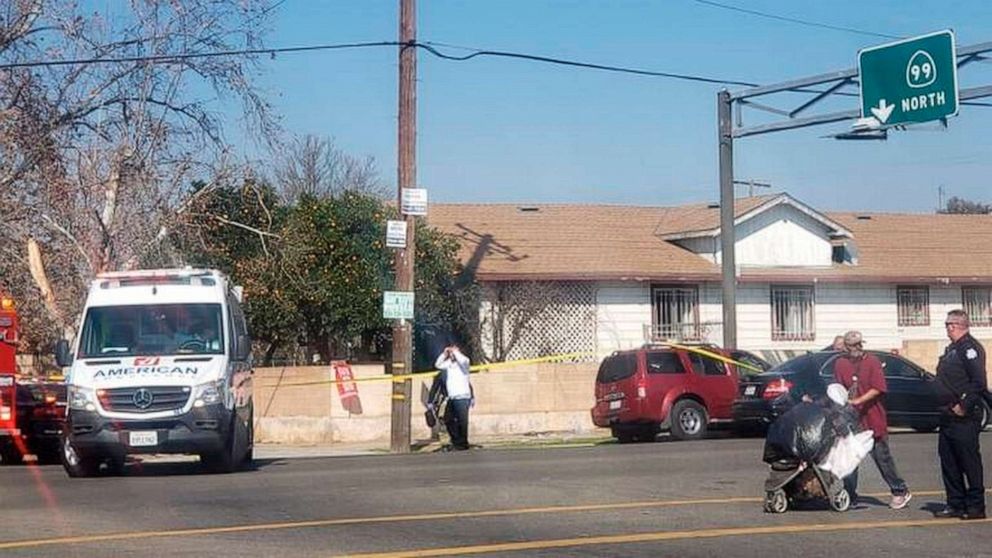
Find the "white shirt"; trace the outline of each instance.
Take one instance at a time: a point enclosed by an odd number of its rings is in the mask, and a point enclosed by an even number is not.
[[[470,399],[472,395],[469,379],[469,375],[470,359],[456,349],[452,351],[452,359],[448,359],[443,351],[437,359],[435,365],[437,369],[446,371],[446,386],[447,394],[449,399]]]

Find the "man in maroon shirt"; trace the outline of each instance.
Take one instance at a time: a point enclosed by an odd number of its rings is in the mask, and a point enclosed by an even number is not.
[[[849,403],[859,412],[861,429],[871,429],[874,434],[874,444],[871,454],[881,475],[890,488],[892,499],[889,506],[893,509],[903,509],[912,497],[905,482],[898,473],[888,443],[886,411],[884,405],[884,396],[887,391],[886,383],[880,360],[875,356],[864,351],[862,334],[857,331],[848,331],[844,337],[845,352],[836,361],[834,367],[835,380],[849,390]],[[858,471],[856,471],[843,480],[853,503],[857,498]]]

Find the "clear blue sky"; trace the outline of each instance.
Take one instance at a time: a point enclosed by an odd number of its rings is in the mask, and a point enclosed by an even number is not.
[[[518,60],[479,58],[466,62],[446,61],[418,52],[418,180],[434,202],[560,202],[665,205],[717,199],[716,94],[720,86],[579,69]],[[459,0],[420,0],[418,8],[418,39],[475,48],[512,51],[605,64],[764,83],[771,83],[855,66],[857,50],[889,39],[777,21],[713,7],[690,0],[625,1]],[[820,137],[846,128],[842,123],[743,139],[735,142],[736,178],[765,180],[821,210],[932,211],[937,204],[937,186],[944,185],[947,194],[992,203],[992,107],[963,107],[946,131],[892,132],[887,142],[839,141]],[[288,133],[330,136],[351,155],[373,155],[386,183],[396,184],[397,57],[395,48],[281,55],[264,63],[263,83]],[[992,40],[992,1],[841,1],[719,0],[724,4],[827,24],[908,37],[949,27],[955,30],[959,47]],[[398,0],[286,0],[278,9],[267,44],[272,47],[397,39]],[[969,65],[960,74],[961,86],[992,85],[992,61]],[[854,98],[831,109],[858,107]]]

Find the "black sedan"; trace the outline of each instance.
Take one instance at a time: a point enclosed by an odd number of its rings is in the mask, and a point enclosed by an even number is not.
[[[743,431],[758,429],[774,421],[777,417],[807,394],[815,398],[825,394],[826,385],[833,382],[833,365],[841,353],[834,351],[824,351],[799,356],[783,363],[764,373],[741,378],[738,397],[733,406],[733,416],[736,426]],[[939,423],[938,393],[934,375],[901,356],[879,351],[869,351],[881,360],[888,390],[885,401],[889,427],[908,427],[920,431],[934,431]],[[987,424],[991,413],[986,405],[984,409],[983,427]]]

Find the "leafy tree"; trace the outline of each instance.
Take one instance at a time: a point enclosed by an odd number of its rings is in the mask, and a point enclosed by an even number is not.
[[[479,289],[473,278],[467,275],[458,260],[459,245],[455,239],[420,222],[417,227],[415,279],[414,368],[418,370],[430,368],[443,347],[453,342],[459,343],[473,359],[481,353],[478,344],[478,323]]]
[[[391,282],[391,259],[384,246],[386,211],[380,199],[360,193],[347,191],[337,197],[317,198],[305,195],[291,209],[282,235],[283,265],[290,276],[290,287],[296,299],[304,335],[308,343],[325,361],[348,352],[350,342],[365,332],[380,330],[386,325],[380,314],[382,292]]]
[[[987,204],[976,202],[954,196],[947,200],[945,207],[940,210],[939,213],[946,214],[987,214],[992,213],[992,204]]]
[[[299,317],[294,294],[285,287],[288,275],[283,265],[279,233],[287,217],[287,209],[279,205],[277,195],[271,187],[247,179],[240,187],[216,188],[205,192],[203,183],[195,185],[191,196],[194,200],[188,206],[188,225],[174,234],[173,241],[182,255],[181,259],[190,265],[220,269],[244,288],[246,316],[255,341],[263,345],[263,363],[270,364],[277,348],[296,340]]]
[[[191,226],[174,240],[189,264],[220,268],[245,288],[247,314],[254,338],[263,345],[263,364],[269,364],[276,353],[303,343],[325,361],[354,354],[383,353],[391,340],[391,322],[382,318],[382,292],[394,288],[393,251],[384,245],[386,219],[395,218],[395,209],[373,195],[347,189],[335,196],[315,197],[304,193],[291,205],[285,205],[272,188],[247,181],[239,189],[217,188],[201,196],[189,209]],[[424,364],[432,359],[438,345],[456,338],[472,349],[473,314],[477,310],[474,283],[464,281],[457,260],[457,242],[421,222],[417,232],[416,301],[415,334],[419,340],[418,362]]]

